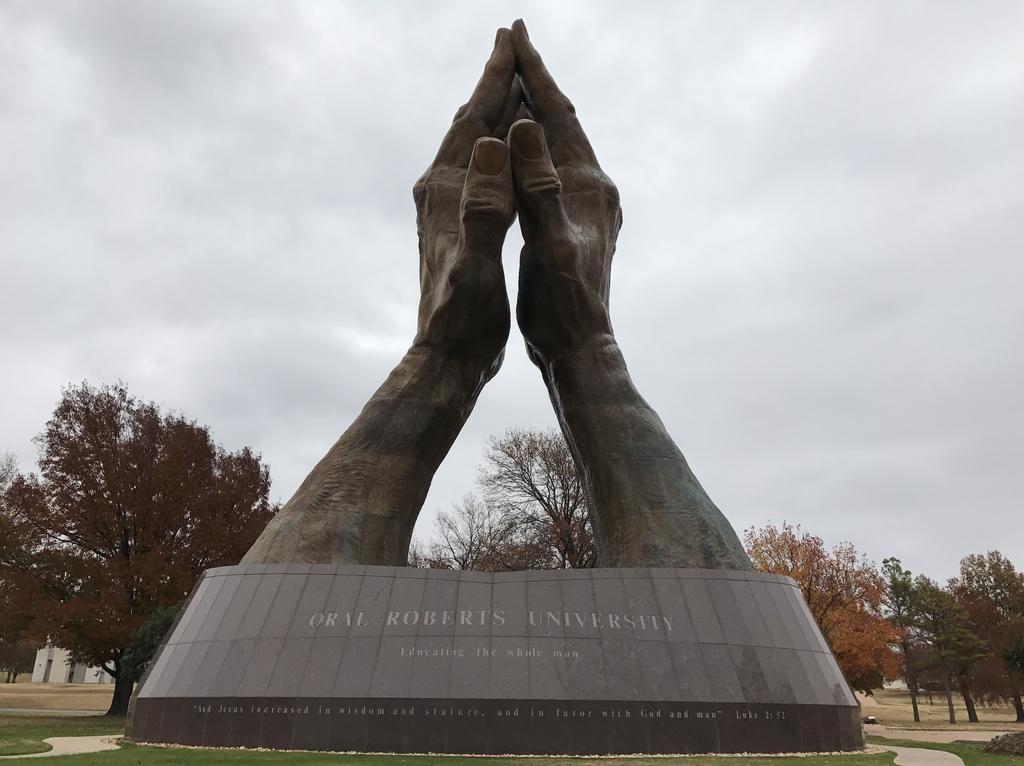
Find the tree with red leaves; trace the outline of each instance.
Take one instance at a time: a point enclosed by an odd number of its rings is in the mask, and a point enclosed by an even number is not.
[[[248,447],[231,453],[214,443],[208,428],[130,396],[122,384],[94,387],[86,383],[67,388],[38,441],[40,474],[18,475],[0,502],[0,577],[19,615],[30,618],[30,633],[69,650],[75,659],[102,667],[116,679],[109,715],[125,714],[136,677],[121,662],[133,634],[158,608],[175,605],[185,598],[204,568],[237,563],[277,509],[269,503],[269,468]]]
[[[1018,722],[1024,722],[1024,703],[1021,698],[1024,687],[1024,669],[1019,665],[1024,646],[1024,574],[1017,571],[1012,562],[998,551],[991,551],[986,554],[973,554],[960,561],[960,575],[949,583],[949,592],[965,613],[970,630],[986,643],[992,653],[970,667],[970,673],[961,678],[961,691],[973,686],[976,696],[986,703],[1012,700]]]
[[[866,693],[881,686],[884,678],[896,676],[898,662],[890,647],[897,639],[896,631],[881,612],[885,583],[875,566],[860,555],[852,545],[844,543],[827,550],[821,538],[802,531],[800,527],[785,523],[780,528],[767,526],[761,529],[751,528],[745,532],[745,545],[752,562],[758,570],[792,577],[800,588],[812,614],[850,685]]]

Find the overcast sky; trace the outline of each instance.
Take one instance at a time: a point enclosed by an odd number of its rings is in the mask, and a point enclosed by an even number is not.
[[[228,450],[251,444],[271,465],[274,497],[284,501],[361,408],[412,340],[418,301],[416,231],[411,189],[478,77],[497,28],[522,15],[550,68],[572,100],[606,170],[620,188],[625,221],[613,270],[612,317],[635,383],[661,416],[706,488],[737,529],[789,519],[833,543],[848,539],[875,560],[897,554],[911,570],[949,577],[964,554],[998,548],[1024,567],[1024,332],[1024,2],[448,2],[4,2],[0,7],[0,450],[15,452],[23,469],[35,470],[35,437],[68,382],[126,382],[132,392],[204,422]],[[434,481],[416,532],[428,537],[435,513],[472,489],[485,438],[512,426],[555,427],[547,395],[514,327],[504,367],[487,389]],[[513,286],[521,239],[515,225],[503,253]]]

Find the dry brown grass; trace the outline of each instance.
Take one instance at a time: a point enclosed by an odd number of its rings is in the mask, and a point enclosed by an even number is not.
[[[930,705],[926,694],[919,697],[919,707],[922,719],[920,724],[914,724],[909,692],[892,690],[875,691],[873,698],[877,704],[862,704],[863,714],[876,716],[879,722],[888,726],[903,727],[946,729],[950,728],[945,697],[940,694],[934,694]],[[967,713],[961,697],[954,695],[954,704],[957,720],[957,727],[984,729],[1015,730],[1024,730],[1024,724],[1015,723],[1015,712],[1011,706],[979,706],[977,710],[980,723],[972,724],[967,722]]]
[[[52,710],[89,710],[105,712],[110,704],[113,692],[113,685],[82,684],[19,684],[0,684],[0,709],[23,708],[32,708]]]

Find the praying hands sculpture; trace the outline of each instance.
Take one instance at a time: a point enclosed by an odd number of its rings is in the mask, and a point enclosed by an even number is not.
[[[634,387],[613,333],[609,312],[610,267],[622,218],[617,189],[601,168],[571,104],[550,75],[520,20],[498,31],[494,50],[469,101],[458,112],[433,162],[414,187],[419,238],[421,294],[416,338],[406,355],[245,556],[242,563],[406,564],[412,530],[433,476],[469,416],[482,388],[499,371],[510,328],[510,311],[501,259],[505,235],[518,212],[525,244],[521,255],[517,318],[531,360],[538,366],[586,489],[597,541],[599,566],[751,569],[748,559],[732,527],[703,490],[659,418]]]

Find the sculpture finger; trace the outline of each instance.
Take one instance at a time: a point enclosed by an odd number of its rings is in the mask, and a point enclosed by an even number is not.
[[[457,113],[451,127],[443,140],[434,164],[452,165],[463,168],[468,166],[475,141],[482,136],[490,136],[502,120],[515,76],[515,56],[510,30],[503,28],[498,30],[494,49],[481,77],[469,100]]]
[[[505,108],[501,120],[493,132],[493,136],[503,141],[507,136],[511,124],[520,118],[521,111],[527,108],[523,102],[524,94],[521,80],[518,75],[515,75],[507,97]]]
[[[572,258],[571,227],[562,204],[562,184],[552,160],[543,129],[536,121],[526,119],[515,122],[510,129],[508,142],[511,148],[512,170],[515,183],[517,205],[528,252],[535,255],[542,254],[556,261]]]
[[[535,117],[543,126],[554,164],[558,166],[566,162],[589,162],[597,165],[596,157],[577,117],[573,105],[560,89],[546,67],[539,53],[530,40],[524,23],[520,18],[512,25],[512,31],[517,69],[523,82],[527,105]]]
[[[512,167],[508,149],[504,141],[491,137],[481,137],[475,143],[462,194],[460,209],[461,228],[460,233],[460,255],[481,256],[489,260],[500,261],[501,251],[506,233],[515,216],[515,204]]]

